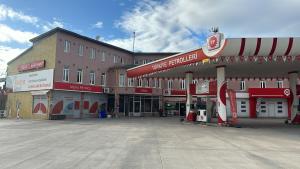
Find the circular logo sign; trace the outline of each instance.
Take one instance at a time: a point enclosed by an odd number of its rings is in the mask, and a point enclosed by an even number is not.
[[[209,38],[209,47],[212,48],[216,48],[218,42],[218,38],[215,36],[213,36]]]
[[[291,95],[290,94],[290,90],[289,89],[285,89],[284,91],[284,95],[287,96]]]

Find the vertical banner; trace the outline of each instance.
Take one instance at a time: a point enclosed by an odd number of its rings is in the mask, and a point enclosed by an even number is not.
[[[232,115],[232,123],[235,124],[237,123],[237,105],[236,96],[236,92],[232,89],[227,89],[228,96],[230,101],[230,108]]]

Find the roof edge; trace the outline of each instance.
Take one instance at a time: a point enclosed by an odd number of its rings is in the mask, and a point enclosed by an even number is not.
[[[27,49],[21,53],[16,57],[8,62],[7,63],[8,66],[10,64],[19,58],[26,53],[30,51],[33,47],[32,45],[31,47]]]

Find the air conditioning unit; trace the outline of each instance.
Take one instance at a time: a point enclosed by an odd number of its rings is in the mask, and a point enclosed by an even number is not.
[[[109,93],[110,92],[110,88],[104,88],[104,93]]]

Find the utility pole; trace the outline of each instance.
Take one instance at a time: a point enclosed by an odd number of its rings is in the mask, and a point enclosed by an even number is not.
[[[135,42],[135,30],[133,33],[133,45],[132,52],[134,52]]]

